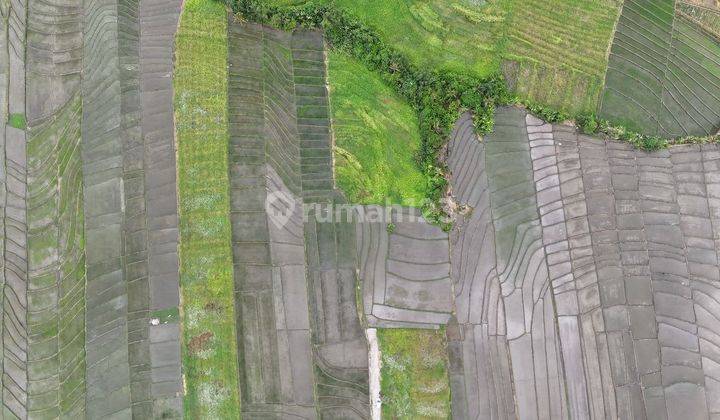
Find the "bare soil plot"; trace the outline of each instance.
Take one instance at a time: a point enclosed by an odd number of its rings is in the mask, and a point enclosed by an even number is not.
[[[237,316],[237,339],[240,362],[240,379],[243,413],[247,416],[258,416],[265,412],[308,418],[314,417],[315,406],[307,288],[304,265],[303,232],[301,199],[300,152],[294,94],[292,34],[252,25],[232,23],[230,29],[230,75],[229,88],[231,136],[230,143],[231,215],[235,279],[235,301]],[[269,211],[283,212],[288,218],[276,222],[270,219]]]
[[[389,221],[381,206],[366,206],[361,209],[365,219],[357,224],[357,248],[360,280],[362,284],[363,303],[365,316],[369,325],[375,327],[436,328],[447,323],[451,315],[452,305],[448,235],[437,226],[431,225],[420,216],[419,210],[411,208],[393,209]],[[418,220],[409,221],[408,214],[413,214]]]
[[[356,304],[357,282],[355,244],[355,228],[353,223],[342,220],[328,223],[316,221],[312,212],[309,220],[305,225],[305,242],[308,277],[309,304],[311,309],[311,328],[313,332],[316,389],[320,416],[326,418],[366,419],[370,416],[368,380],[368,347]],[[339,193],[333,202],[338,206],[347,202]]]
[[[230,161],[231,199],[240,375],[243,414],[251,416],[297,416],[303,418],[366,418],[370,415],[367,382],[367,346],[355,306],[355,274],[354,227],[349,223],[326,223],[303,218],[303,203],[342,203],[344,199],[334,190],[327,92],[325,85],[324,42],[321,33],[300,31],[291,34],[255,25],[230,23],[229,90],[231,140]]]

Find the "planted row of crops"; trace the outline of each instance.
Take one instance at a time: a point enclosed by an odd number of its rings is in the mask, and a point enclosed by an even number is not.
[[[520,68],[514,72],[505,71],[506,76],[512,84],[513,91],[523,98],[570,112],[593,112],[596,106],[607,62],[607,49],[619,11],[619,2],[614,0],[594,1],[575,0],[571,1],[550,1],[533,0],[515,3],[512,7],[505,58]],[[506,63],[505,68],[513,71],[513,66]]]
[[[720,126],[720,67],[720,41],[710,35],[684,14],[676,13],[674,0],[653,1],[639,0],[627,0],[616,31],[611,51],[600,112],[601,116],[619,122],[632,129],[665,137],[714,134]]]

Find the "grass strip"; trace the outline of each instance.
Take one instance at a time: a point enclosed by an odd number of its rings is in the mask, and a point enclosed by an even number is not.
[[[181,309],[183,340],[182,353],[186,391],[184,409],[186,418],[236,418],[240,410],[238,386],[238,367],[234,305],[233,268],[229,211],[227,91],[227,13],[224,4],[210,0],[185,0],[176,41],[176,58],[174,84],[175,94],[174,101],[178,158],[178,193],[179,197]]]

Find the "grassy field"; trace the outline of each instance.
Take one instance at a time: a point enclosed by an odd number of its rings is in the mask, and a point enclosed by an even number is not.
[[[235,418],[240,411],[237,378],[238,372],[233,293],[233,272],[228,187],[227,74],[227,22],[225,8],[221,3],[210,0],[186,0],[176,40],[176,66],[174,82],[179,194],[181,281],[183,344],[183,362],[186,390],[184,401],[186,418]]]
[[[439,69],[469,71],[480,76],[486,76],[498,72],[502,48],[504,25],[510,0],[492,0],[482,1],[484,7],[477,7],[477,0],[322,0],[317,0],[316,3],[332,3],[350,12],[379,32],[384,39],[410,57],[416,64],[433,66]],[[268,0],[268,3],[279,5],[302,4],[307,0]]]
[[[378,329],[378,337],[382,363],[381,378],[382,412],[383,418],[394,419],[451,419],[450,395],[445,330],[393,329]]]
[[[595,110],[599,97],[607,64],[607,55],[621,1],[615,0],[569,0],[557,1],[535,0],[514,0],[510,21],[507,30],[507,49],[504,56],[503,70],[511,86],[521,97],[573,113]]]
[[[349,11],[367,24],[376,29],[385,40],[406,54],[417,64],[445,70],[455,70],[485,76],[502,71],[520,97],[565,110],[569,112],[594,111],[597,104],[607,63],[607,54],[620,7],[621,0],[417,0],[333,0],[334,4]],[[299,4],[304,0],[269,0],[275,4]]]
[[[418,205],[425,196],[426,180],[414,161],[415,154],[420,145],[417,117],[411,108],[394,95],[377,75],[343,53],[330,51],[328,76],[330,87],[330,100],[335,140],[335,173],[338,186],[346,193],[350,202],[362,204],[384,204],[386,197],[393,204]]]

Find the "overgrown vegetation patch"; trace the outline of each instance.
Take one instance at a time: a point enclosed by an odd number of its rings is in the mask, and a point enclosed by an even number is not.
[[[476,0],[433,0],[427,1],[405,0],[315,0],[316,4],[326,6],[331,5],[350,13],[356,18],[372,27],[384,41],[404,54],[416,65],[433,67],[439,70],[470,73],[480,77],[486,77],[498,72],[504,37],[504,33],[508,7],[512,0],[490,0],[480,2]],[[265,3],[277,6],[301,5],[308,4],[308,0],[270,0]]]
[[[378,337],[382,364],[381,373],[382,418],[397,419],[447,419],[451,417],[450,395],[445,330],[399,329],[378,329]]]
[[[331,5],[347,12],[376,31],[381,39],[404,54],[416,65],[485,77],[503,71],[510,82],[511,89],[525,100],[530,100],[571,112],[594,111],[597,104],[607,63],[607,52],[622,0],[485,0],[392,0],[386,1],[364,0],[315,0],[316,4]],[[309,4],[306,0],[269,0],[268,3],[279,6]]]
[[[498,75],[486,78],[446,71],[442,72],[415,65],[402,53],[386,44],[374,31],[343,11],[332,6],[308,4],[297,7],[274,7],[255,0],[239,0],[231,5],[240,18],[289,30],[300,26],[323,29],[327,40],[331,46],[348,54],[362,63],[369,69],[375,71],[403,99],[418,113],[420,135],[422,141],[417,157],[417,163],[430,182],[426,192],[430,203],[436,203],[425,207],[426,219],[439,223],[443,218],[443,209],[437,204],[446,191],[447,181],[443,175],[443,164],[437,160],[439,149],[444,145],[452,127],[462,109],[473,110],[477,129],[482,132],[492,129],[492,121],[495,104],[508,98],[502,78]]]
[[[178,179],[180,234],[180,276],[182,300],[183,361],[186,389],[184,404],[186,418],[235,418],[240,411],[238,391],[238,368],[233,295],[233,268],[229,211],[227,93],[227,18],[225,6],[211,0],[186,0],[176,40],[175,103],[176,134],[178,153]]]

